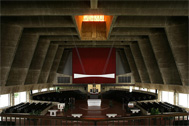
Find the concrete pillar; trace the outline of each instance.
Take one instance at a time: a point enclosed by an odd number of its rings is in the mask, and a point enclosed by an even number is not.
[[[161,102],[161,101],[162,97],[161,99],[162,95],[162,91],[160,90],[158,90],[158,100],[156,101]]]
[[[10,105],[13,106],[14,104],[14,93],[10,93]]]
[[[175,61],[173,57],[173,55],[168,42],[167,37],[165,33],[157,33],[149,35],[150,40],[155,56],[163,78],[164,84],[172,84],[181,85],[181,80],[176,66]]]
[[[38,78],[38,83],[47,83],[47,81],[51,67],[53,63],[55,56],[56,53],[58,48],[58,45],[53,45],[52,43],[49,48],[46,56],[45,59],[42,69],[40,73],[39,80]]]
[[[34,51],[36,47],[38,40],[38,35],[23,33],[21,38],[15,55],[9,75],[7,80],[7,84],[5,85],[17,85],[24,84],[24,83],[28,69],[32,59]]]
[[[33,58],[29,68],[25,82],[25,84],[34,84],[38,83],[38,79],[40,74],[40,72],[42,68],[45,58],[46,55],[50,44],[50,41],[46,39],[42,39],[40,36],[39,41],[35,50]]]
[[[63,47],[58,47],[58,48],[54,61],[50,71],[50,73],[48,77],[48,81],[46,82],[50,83],[53,83],[56,78],[55,79],[56,76],[58,67],[63,53],[64,49]]]
[[[30,102],[30,91],[26,91],[26,101],[29,102]]]
[[[64,50],[63,54],[62,55],[61,60],[59,64],[57,72],[62,74],[67,60],[69,56],[70,50]]]
[[[130,73],[131,72],[130,67],[128,63],[127,57],[126,56],[124,50],[119,50],[118,52],[120,56],[121,60],[122,61],[125,72],[126,73]]]
[[[135,63],[133,56],[133,55],[129,46],[126,46],[124,49],[126,56],[127,57],[130,68],[135,80],[135,82],[141,82],[140,76],[139,75],[138,70]]]
[[[143,55],[144,62],[146,66],[147,70],[148,71],[151,82],[151,83],[158,84],[163,84],[163,81],[162,76],[159,69],[154,53],[150,42],[149,39],[150,38],[142,38],[144,39],[140,39],[138,42],[139,47],[141,51],[142,57]]]
[[[182,83],[184,85],[189,85],[189,71],[188,56],[189,52],[188,47],[189,49],[188,38],[188,24],[175,24],[177,25],[170,26],[166,26],[165,31],[166,29],[167,38],[168,36],[169,43],[171,47],[175,60],[179,73],[181,77]]]
[[[178,96],[176,92],[174,90],[174,105],[177,105]]]
[[[142,58],[141,52],[140,50],[137,42],[134,42],[130,44],[130,46],[134,59],[134,60],[136,64],[137,70],[138,68],[139,75],[141,79],[142,83],[151,83],[148,72],[144,63],[143,56]]]
[[[0,63],[1,65],[0,69],[2,74],[0,76],[0,86],[2,85],[3,87],[6,83],[6,79],[7,80],[14,57],[19,41],[22,34],[22,32],[23,28],[19,26],[15,25],[11,25],[1,24],[1,42],[0,46],[1,54],[1,59]]]

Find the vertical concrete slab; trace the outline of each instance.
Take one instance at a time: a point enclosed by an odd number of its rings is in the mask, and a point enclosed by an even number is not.
[[[1,52],[0,53],[1,53],[0,57],[1,59],[0,63],[1,65],[0,69],[1,73],[0,78],[0,86],[4,86],[8,77],[9,72],[13,61],[14,57],[19,41],[22,34],[22,32],[23,28],[19,26],[15,25],[13,25],[1,24],[1,45],[0,43],[1,50],[0,48]]]
[[[126,56],[124,50],[119,50],[118,53],[120,56],[121,60],[123,64],[123,67],[126,73],[130,73],[131,72],[129,64]]]
[[[7,86],[12,85],[17,85],[24,84],[25,79],[26,77],[27,71],[28,69],[33,56],[33,54],[37,44],[39,36],[38,35],[23,33],[21,38],[15,55],[9,75],[7,81]]]
[[[57,72],[58,67],[63,53],[64,49],[64,48],[59,46],[55,57],[53,63],[52,68],[51,66],[50,74],[49,74],[47,83],[53,83],[55,79]]]
[[[139,73],[134,60],[133,55],[129,46],[126,46],[124,49],[126,56],[127,57],[130,68],[135,80],[135,82],[141,82],[141,77],[140,79]]]
[[[64,49],[63,55],[62,55],[60,63],[58,67],[58,68],[57,72],[62,74],[67,60],[69,56],[70,50],[68,49]]]
[[[181,85],[182,83],[176,66],[175,61],[173,57],[173,55],[168,42],[167,37],[165,33],[157,33],[149,35],[150,40],[155,56],[158,63],[158,65],[162,74],[163,79],[165,83],[166,84],[170,84]]]
[[[142,83],[151,83],[151,81],[149,77],[148,70],[147,72],[146,66],[143,59],[141,52],[138,45],[138,42],[134,42],[130,44],[130,46],[134,59],[134,60],[136,64],[137,70],[138,68],[139,75],[141,79]]]
[[[43,66],[41,70],[40,75],[38,81],[38,83],[47,83],[47,81],[51,67],[53,63],[55,57],[58,47],[58,45],[52,44],[51,44],[49,48],[46,56],[45,59]]]
[[[38,83],[38,79],[40,75],[40,72],[42,68],[45,58],[46,55],[50,44],[50,41],[48,39],[44,39],[41,37],[40,37],[36,48],[34,53],[33,58],[30,65],[28,72],[26,77],[25,84],[36,84]]]
[[[182,83],[184,85],[189,85],[189,71],[188,56],[189,52],[188,47],[189,49],[188,38],[188,24],[179,24],[181,25],[166,26],[165,31],[166,29],[167,38],[168,36],[169,43],[171,47],[171,49],[173,53],[178,70],[181,77]]]
[[[145,65],[149,74],[149,75],[151,82],[151,83],[158,84],[164,84],[161,73],[160,72],[155,56],[150,42],[149,39],[150,38],[142,38],[144,39],[139,39],[138,42],[139,47],[141,51],[142,56],[144,60]]]

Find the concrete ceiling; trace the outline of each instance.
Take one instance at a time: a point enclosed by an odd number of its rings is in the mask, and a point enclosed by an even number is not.
[[[62,0],[60,1],[26,1],[2,1],[1,4],[1,86],[13,86],[17,85],[22,86],[30,84],[42,84],[53,83],[56,76],[57,71],[61,71],[64,60],[70,49],[76,47],[111,47],[113,43],[115,48],[119,51],[122,58],[125,64],[125,69],[132,72],[136,82],[143,83],[169,85],[178,85],[185,86],[189,85],[188,70],[189,66],[188,61],[188,1],[182,0],[167,1],[151,0],[145,1],[141,0],[137,1],[133,0],[86,0],[82,1],[78,0]],[[113,19],[110,28],[107,40],[91,41],[82,41],[79,33],[74,16],[79,15],[85,15],[87,14],[97,14],[112,15]]]

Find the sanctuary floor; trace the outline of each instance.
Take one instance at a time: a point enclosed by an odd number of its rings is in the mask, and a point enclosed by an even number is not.
[[[88,118],[93,119],[91,118],[98,119],[103,118],[101,119],[109,118],[105,115],[108,114],[117,114],[117,117],[121,117],[130,116],[129,113],[127,113],[124,109],[123,105],[121,103],[114,101],[113,102],[113,106],[111,107],[109,107],[109,100],[103,99],[102,98],[102,102],[100,107],[93,106],[89,107],[88,108],[87,101],[88,100],[77,100],[75,103],[75,107],[74,105],[73,109],[70,109],[66,112],[65,113],[63,109],[63,112],[58,111],[57,114],[57,116],[64,116],[71,117],[72,114],[82,114],[82,117],[80,118]],[[56,109],[57,111],[57,106],[53,106],[53,107],[49,109]],[[50,115],[49,111],[46,115],[46,116],[50,116]]]

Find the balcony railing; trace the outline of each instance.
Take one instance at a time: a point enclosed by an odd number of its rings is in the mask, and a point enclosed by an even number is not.
[[[179,126],[184,125],[188,125],[188,117],[189,113],[176,113],[172,114],[162,114],[158,115],[138,116],[125,117],[113,118],[104,119],[94,118],[83,118],[61,117],[43,116],[35,115],[37,116],[32,115],[28,115],[8,114],[0,114],[1,118],[0,124],[3,126],[76,126],[103,126],[129,126],[134,125],[138,126],[142,125],[151,126],[172,126],[176,125]]]

